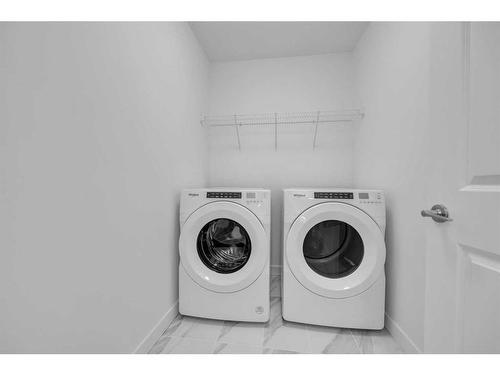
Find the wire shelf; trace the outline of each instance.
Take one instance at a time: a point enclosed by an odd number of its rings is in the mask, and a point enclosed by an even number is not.
[[[290,112],[254,114],[239,114],[220,116],[204,116],[201,120],[201,125],[208,128],[223,127],[234,127],[239,149],[241,150],[241,143],[239,129],[242,126],[274,126],[275,150],[277,150],[278,127],[285,125],[310,125],[315,127],[313,142],[313,147],[315,149],[318,130],[319,125],[323,125],[341,123],[351,122],[362,119],[364,115],[362,111],[358,109],[348,109],[344,110],[335,110],[307,112]]]

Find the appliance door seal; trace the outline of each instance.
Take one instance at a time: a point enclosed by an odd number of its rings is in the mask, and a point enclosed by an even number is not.
[[[182,226],[179,243],[180,264],[194,281],[201,286],[214,292],[229,293],[236,292],[248,287],[260,276],[269,262],[269,241],[263,226],[255,214],[241,205],[233,202],[217,201],[205,205],[199,208],[190,215]],[[242,267],[238,268],[235,272],[225,273],[216,272],[215,268],[211,268],[200,258],[199,245],[199,235],[205,230],[207,224],[220,219],[227,219],[231,222],[237,223],[241,230],[237,235],[244,231],[251,244],[251,252]],[[231,246],[231,240],[228,240],[228,251],[232,251]]]
[[[300,214],[292,224],[286,238],[284,262],[286,261],[294,277],[306,288],[318,295],[330,298],[348,298],[359,294],[370,288],[383,273],[386,254],[386,249],[383,234],[374,220],[367,214],[361,210],[351,205],[338,202],[329,202],[319,204],[309,208]],[[335,263],[336,268],[341,270],[328,270],[328,266],[323,266],[319,263],[328,261],[339,262],[335,257],[343,256],[342,251],[336,252],[315,260],[310,254],[312,248],[319,247],[318,254],[321,254],[321,246],[326,249],[327,246],[311,244],[311,233],[329,223],[335,224],[340,223],[352,229],[358,236],[349,236],[348,240],[355,239],[363,243],[356,246],[362,247],[361,254],[356,259],[352,257],[343,263],[350,262],[353,266],[350,272],[344,271]],[[337,244],[345,247],[345,238]],[[330,241],[329,246],[335,241],[326,237],[324,241]],[[317,238],[321,234],[315,234]]]

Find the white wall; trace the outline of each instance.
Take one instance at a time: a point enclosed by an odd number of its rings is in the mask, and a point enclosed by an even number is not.
[[[432,132],[429,126],[429,101],[430,23],[371,23],[354,52],[357,82],[361,104],[365,109],[366,114],[356,136],[355,149],[355,184],[360,187],[380,188],[386,190],[387,210],[387,303],[386,312],[408,337],[407,348],[413,345],[422,351],[424,340],[425,261],[425,235],[419,210],[429,208],[425,193],[429,184],[428,173],[436,155],[428,152]]]
[[[314,128],[310,127],[281,127],[278,133],[278,150],[274,149],[274,128],[241,128],[241,153],[238,149],[234,128],[210,130],[209,167],[209,185],[216,186],[264,187],[272,189],[272,265],[280,265],[281,212],[282,188],[297,186],[351,186],[353,173],[353,130],[356,125],[320,126],[316,151],[312,149]],[[210,71],[209,113],[213,115],[299,111],[310,111],[349,108],[353,108],[355,95],[352,58],[350,54],[332,54],[328,55],[288,58],[255,60],[219,63],[212,63]]]
[[[0,25],[0,263],[0,352],[132,352],[177,300],[177,277],[178,201],[180,188],[204,185],[207,179],[205,138],[199,125],[199,116],[204,110],[208,62],[187,25],[178,23],[146,24],[49,24],[5,24]]]

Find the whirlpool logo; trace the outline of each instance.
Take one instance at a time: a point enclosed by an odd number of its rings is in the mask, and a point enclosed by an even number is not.
[[[302,198],[307,196],[304,194],[293,194],[293,196],[297,198]]]
[[[197,193],[188,193],[188,196],[193,197],[197,197],[200,195]]]

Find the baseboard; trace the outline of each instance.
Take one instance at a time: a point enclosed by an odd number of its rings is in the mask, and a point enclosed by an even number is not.
[[[385,316],[385,327],[393,337],[398,344],[402,347],[405,353],[414,354],[418,354],[423,353],[418,347],[411,339],[405,331],[386,313]]]
[[[161,336],[178,314],[178,299],[153,328],[149,333],[136,348],[133,353],[136,354],[144,354],[149,352],[152,347]]]
[[[271,276],[280,276],[282,272],[282,266],[280,265],[271,265],[270,268],[271,266],[270,272]]]

